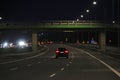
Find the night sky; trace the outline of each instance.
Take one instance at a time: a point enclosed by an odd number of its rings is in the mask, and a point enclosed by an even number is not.
[[[0,17],[2,17],[2,20],[0,20],[0,24],[3,22],[31,22],[37,22],[47,20],[78,20],[76,19],[85,20],[95,20],[104,22],[108,23],[112,23],[112,22],[114,19],[116,23],[119,23],[120,19],[119,14],[120,14],[119,10],[120,12],[119,0],[0,0]],[[22,33],[16,32],[7,32],[9,33],[0,32],[0,42],[6,41],[10,42],[14,42],[19,39],[27,39],[28,41],[31,40],[31,33],[21,32]],[[64,42],[64,38],[68,35],[62,34],[66,36],[61,36],[60,37],[61,33],[56,37],[56,33],[51,33],[48,35],[44,35],[43,38],[47,36],[48,37],[52,40],[56,39],[56,38],[62,41],[63,40]],[[89,37],[85,34],[81,33],[74,33],[76,34],[71,34],[72,38],[71,38],[72,40],[70,41],[75,42],[77,39],[84,40],[80,38],[82,37],[81,36],[85,35],[86,39]],[[117,38],[113,38],[116,34],[115,32],[112,36],[111,33],[107,33],[107,41],[110,39],[116,42],[113,42],[113,44],[117,44]],[[92,2],[95,1],[97,2],[97,5],[93,5]],[[91,11],[88,13],[86,13],[87,8],[88,9]],[[81,19],[80,14],[81,16],[81,14],[85,16]],[[74,37],[74,35],[79,35],[76,37]],[[70,37],[69,35],[68,38]],[[47,32],[46,34],[48,34]]]
[[[92,3],[94,0],[0,0],[0,16],[4,18],[2,19],[5,21],[33,21],[50,20],[74,20],[81,17],[80,16],[82,13],[85,17],[82,19],[101,20],[105,20],[109,21],[113,19],[113,16],[115,20],[117,20],[119,15],[118,6],[118,1],[120,0],[113,0],[115,2],[113,3],[112,4],[112,0],[96,0],[94,1],[97,1],[97,5],[95,6],[92,5]],[[90,9],[90,13],[88,15],[85,11],[86,9]],[[111,5],[113,4],[114,6]]]

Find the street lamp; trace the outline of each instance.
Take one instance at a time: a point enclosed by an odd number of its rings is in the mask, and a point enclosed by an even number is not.
[[[0,17],[0,20],[2,20],[2,17]]]
[[[111,22],[114,24],[115,22],[116,21]]]
[[[85,15],[81,15],[81,18],[85,17],[83,16]]]
[[[87,9],[86,12],[89,13],[91,11]]]
[[[96,5],[98,3],[95,1],[93,1],[93,5]]]

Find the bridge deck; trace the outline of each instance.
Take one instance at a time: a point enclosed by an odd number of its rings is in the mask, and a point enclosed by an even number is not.
[[[45,23],[45,21],[38,23],[33,23],[29,24],[25,23],[2,23],[0,24],[0,28],[1,30],[5,29],[9,30],[7,29],[19,29],[17,30],[22,29],[32,29],[30,30],[35,29],[101,29],[99,28],[104,29],[102,28],[107,29],[112,29],[110,28],[115,29],[120,29],[120,25],[110,24],[99,23],[95,21],[75,21],[71,20],[67,21],[69,20],[66,20],[62,21],[46,21]]]

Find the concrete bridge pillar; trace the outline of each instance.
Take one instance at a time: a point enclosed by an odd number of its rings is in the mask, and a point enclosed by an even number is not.
[[[37,48],[37,34],[38,33],[34,32],[32,34],[32,49],[33,51],[37,50],[38,46]]]
[[[99,41],[100,49],[103,51],[107,50],[106,49],[106,33],[107,32],[103,31],[99,33]]]

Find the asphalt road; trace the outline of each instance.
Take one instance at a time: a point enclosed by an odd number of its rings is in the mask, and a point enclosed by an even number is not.
[[[120,80],[120,62],[117,60],[109,56],[104,55],[99,52],[92,51],[88,50],[87,51],[83,50],[73,47],[68,46],[63,44],[50,44],[52,45],[47,45],[48,49],[44,52],[42,52],[38,54],[35,56],[33,56],[25,58],[19,60],[17,59],[13,61],[10,61],[12,60],[2,63],[1,61],[0,66],[0,80]],[[67,47],[70,51],[69,59],[63,58],[55,59],[55,49],[58,47]]]

